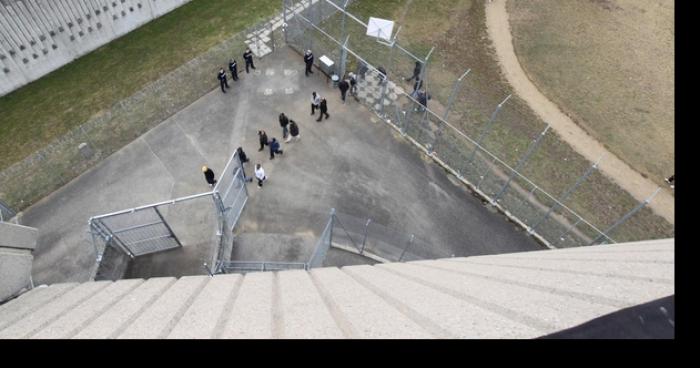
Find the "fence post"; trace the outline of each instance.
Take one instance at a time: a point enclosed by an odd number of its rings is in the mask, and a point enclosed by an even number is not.
[[[402,252],[401,254],[398,262],[401,262],[408,248],[410,247],[414,240],[414,234],[411,234],[409,242]]]
[[[492,199],[491,204],[495,205],[501,197],[507,190],[509,185],[516,174],[525,164],[529,158],[535,150],[540,144],[547,131],[551,128],[548,124],[544,130],[536,139],[533,144],[529,147],[527,152],[523,156],[518,163],[509,177],[508,181],[504,185],[498,194]]]
[[[339,40],[346,38],[344,45],[341,46],[340,50],[341,64],[339,73],[339,77],[342,78],[345,72],[345,60],[344,56],[346,51],[345,50],[346,45],[349,38],[349,35],[346,34],[346,16],[347,18],[346,8],[350,0],[346,0],[343,5],[342,13],[341,28],[341,34]]]
[[[602,154],[597,161],[580,177],[577,180],[571,187],[566,190],[559,201],[559,203],[564,203],[573,192],[597,169],[600,162],[603,156]],[[528,230],[529,233],[533,233],[537,227],[541,225],[549,216],[554,209],[558,204],[556,201],[548,210],[544,216],[534,225]]]
[[[288,18],[287,14],[288,8],[287,6],[288,0],[283,0],[283,22],[282,26],[284,35],[285,44],[289,45],[288,44],[288,37],[287,33],[288,23],[287,17]]]
[[[465,73],[456,80],[454,84],[453,89],[449,98],[445,113],[443,117],[443,120],[447,121],[448,115],[454,102],[455,97],[461,85],[461,81],[470,73],[471,69],[468,69]]]
[[[384,120],[386,118],[384,105],[384,101],[386,97],[386,93],[389,81],[387,75],[383,75],[383,82],[381,95],[379,103],[380,105],[380,114]],[[395,46],[397,42],[398,30],[397,33],[394,37],[391,43],[390,56],[389,61],[389,65],[387,68],[387,73],[392,72],[393,74],[393,62],[395,50]]]
[[[477,150],[483,141],[490,132],[492,124],[495,120],[498,113],[501,109],[504,104],[510,99],[512,95],[508,95],[496,108],[492,114],[483,131],[478,138],[476,142],[475,147],[467,161],[467,166],[472,163],[475,156]],[[465,169],[466,172],[466,166]]]
[[[182,247],[181,243],[169,225],[160,212],[157,207],[153,207],[153,208],[158,216],[161,220],[164,225],[168,230],[171,235],[175,240],[180,247]]]
[[[602,233],[602,234],[592,241],[589,245],[593,245],[602,238],[605,237],[609,239],[608,233],[623,223],[628,219],[639,211],[651,201],[658,193],[662,189],[659,187],[657,187],[656,191],[646,199],[639,204],[616,222]]]
[[[329,246],[333,245],[332,244],[333,234],[333,230],[335,222],[335,215],[336,211],[335,208],[332,208],[331,211],[330,221],[331,223],[329,237]]]
[[[344,78],[346,72],[347,56],[347,45],[349,41],[350,36],[348,34],[345,39],[344,43],[341,47],[340,61],[340,65],[339,78]]]
[[[209,268],[207,263],[203,263],[203,266],[211,278],[214,275],[211,269]]]
[[[368,219],[366,223],[365,228],[364,235],[361,248],[360,250],[360,254],[363,254],[365,248],[368,231],[368,227],[370,224],[372,220],[370,219]]]

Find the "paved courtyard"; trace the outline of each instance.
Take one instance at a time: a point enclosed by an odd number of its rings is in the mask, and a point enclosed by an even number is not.
[[[362,105],[351,99],[342,105],[339,93],[320,72],[306,78],[301,57],[286,47],[256,61],[257,70],[250,74],[242,73],[239,82],[228,81],[232,87],[226,95],[215,89],[70,183],[25,211],[22,224],[40,229],[33,271],[35,284],[87,280],[88,270],[95,260],[87,231],[88,217],[210,190],[200,170],[203,164],[209,165],[218,176],[235,147],[242,146],[252,161],[245,166],[249,176],[253,174],[253,164],[261,162],[269,178],[263,189],[249,183],[250,197],[236,232],[242,234],[319,236],[332,207],[342,214],[360,219],[370,218],[378,225],[411,233],[434,244],[443,253],[461,256],[534,250],[543,248],[503,216],[488,209],[477,198]],[[182,249],[147,256],[137,261],[142,276],[202,274],[202,265],[209,257],[204,242],[186,241]],[[281,145],[285,153],[270,161],[268,151],[258,152],[257,130],[265,129],[270,137],[282,138],[277,116],[283,111],[300,125],[301,141]],[[310,93],[315,90],[328,100],[330,119],[318,123],[310,113]],[[208,216],[193,213],[193,221],[201,221]]]

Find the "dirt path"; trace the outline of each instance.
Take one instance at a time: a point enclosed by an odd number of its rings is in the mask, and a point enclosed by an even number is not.
[[[545,96],[538,89],[528,78],[519,63],[513,46],[506,7],[506,0],[494,0],[486,2],[486,20],[489,34],[496,52],[501,69],[518,96],[525,100],[540,118],[551,125],[552,129],[579,153],[594,163],[603,154],[604,158],[599,166],[600,171],[637,199],[641,201],[645,199],[655,191],[658,186],[651,181],[645,178],[613,154],[576,124]],[[668,188],[663,188],[648,206],[656,213],[674,225],[674,198]]]

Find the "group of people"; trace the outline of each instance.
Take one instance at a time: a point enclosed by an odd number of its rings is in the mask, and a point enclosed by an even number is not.
[[[220,68],[216,78],[219,80],[221,89],[223,93],[227,93],[226,89],[230,88],[227,79],[227,75],[224,68]],[[249,73],[249,69],[256,69],[254,65],[253,55],[252,51],[247,47],[244,53],[243,52],[243,57],[245,61],[246,73]],[[228,67],[233,81],[238,81],[239,77],[238,78],[237,64],[236,60],[232,58],[229,62]]]
[[[278,119],[282,130],[282,138],[287,143],[291,141],[300,139],[299,125],[281,112]],[[420,77],[421,63],[417,61],[412,77],[405,79],[409,81],[415,79],[413,96],[423,107],[427,107],[427,100],[431,98],[422,87],[422,81]],[[258,151],[262,151],[265,146],[269,147],[270,160],[274,159],[276,154],[281,156],[284,152],[279,141],[273,136],[270,140],[265,130],[257,130],[260,146]],[[351,72],[343,77],[338,83],[338,87],[341,94],[341,101],[345,103],[348,90],[357,100],[357,91],[358,75]],[[327,100],[314,90],[311,96],[311,113],[312,117],[319,110],[318,122],[329,118]],[[305,75],[313,74],[313,68],[314,56],[310,49],[304,53]],[[262,188],[264,181],[268,179],[262,166],[259,162],[255,167],[255,176],[258,182],[258,187]],[[211,187],[215,186],[217,181],[214,172],[205,165],[202,169],[206,181]],[[248,47],[243,55],[246,65],[246,73],[255,68],[252,51]],[[224,94],[229,87],[225,70],[221,68],[217,75],[222,91]],[[233,81],[239,81],[236,59],[230,59],[228,67]],[[249,161],[242,147],[238,147],[237,152],[242,165]],[[387,83],[387,73],[382,67],[377,68],[381,76],[381,83]],[[363,63],[358,70],[359,76],[364,76],[368,69]],[[246,181],[252,181],[252,178],[246,177]]]

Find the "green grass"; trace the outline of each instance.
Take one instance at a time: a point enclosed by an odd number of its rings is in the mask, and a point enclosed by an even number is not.
[[[0,98],[0,171],[19,161],[96,115],[108,109],[117,102],[127,97],[213,46],[263,19],[281,10],[281,2],[277,0],[258,0],[254,1],[234,0],[219,1],[207,0],[195,0],[74,61],[36,81]],[[212,65],[212,74],[217,66]]]

